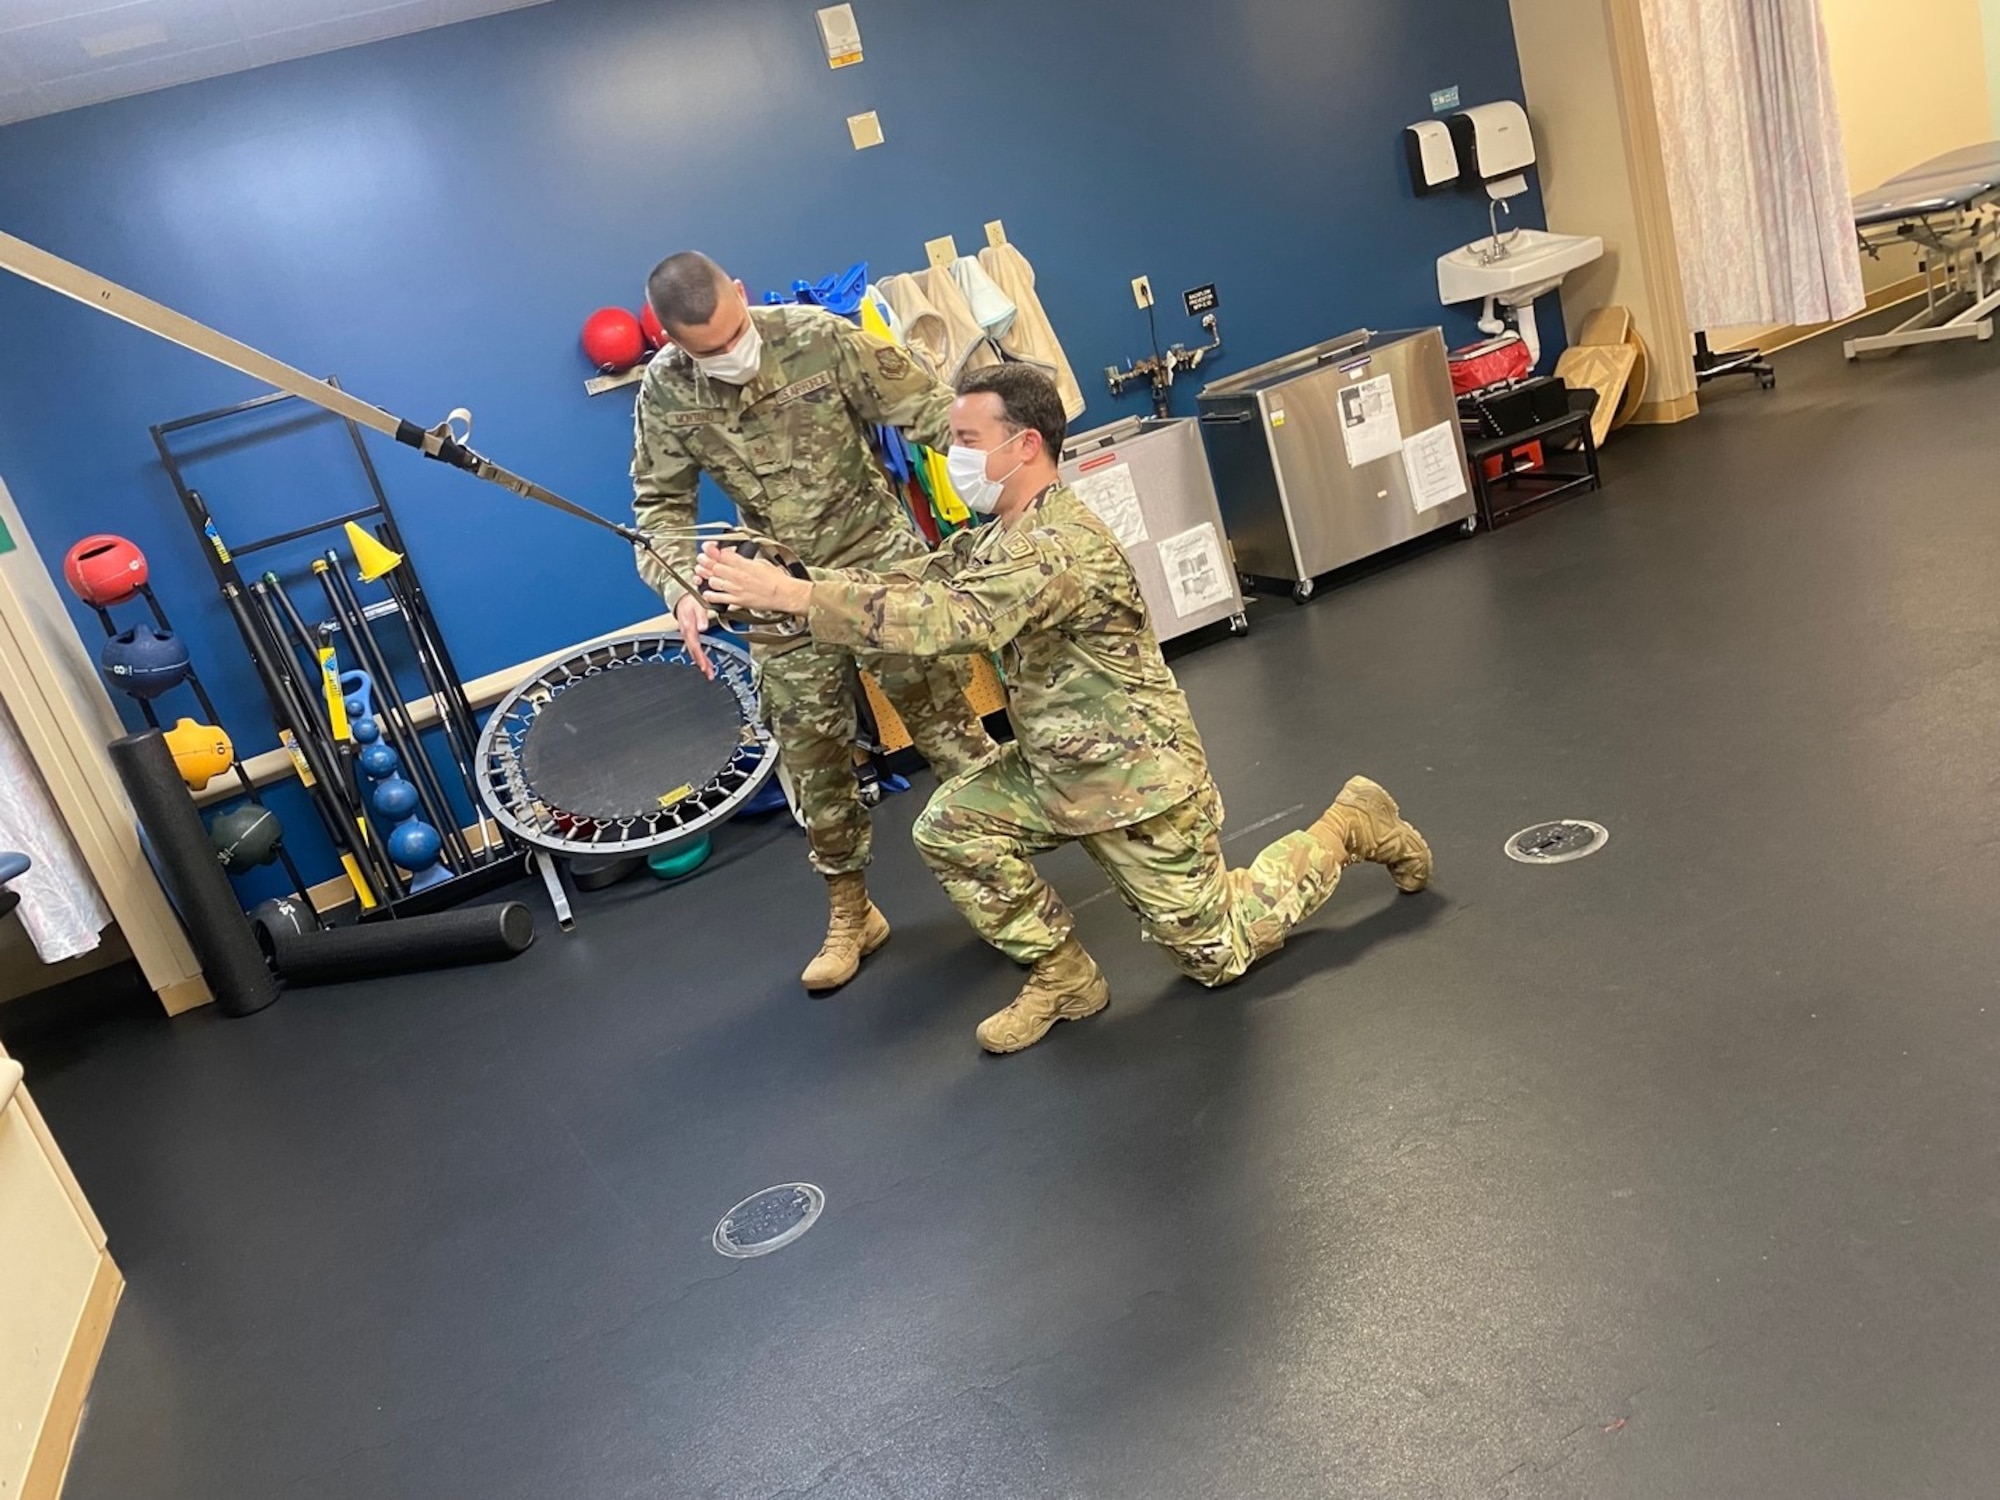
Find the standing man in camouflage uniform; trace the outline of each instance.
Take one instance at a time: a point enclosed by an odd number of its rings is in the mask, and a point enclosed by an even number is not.
[[[886,568],[928,552],[869,445],[870,424],[900,426],[929,446],[946,442],[952,392],[916,366],[904,351],[819,308],[749,306],[742,287],[705,256],[686,251],[662,261],[648,277],[648,302],[673,344],[651,361],[638,396],[632,473],[637,527],[666,532],[659,544],[685,576],[692,571],[698,477],[705,470],[735,503],[746,526],[790,546],[809,566]],[[805,821],[812,864],[829,881],[830,917],[827,940],[801,976],[809,991],[834,989],[852,979],[862,958],[888,940],[890,928],[865,891],[871,832],[855,774],[854,663],[869,669],[941,781],[957,775],[998,753],[964,694],[969,677],[963,662],[913,659],[825,641],[809,641],[776,653],[757,649],[760,693]],[[639,572],[672,608],[696,665],[713,677],[699,634],[710,622],[705,608],[642,551]]]
[[[1431,851],[1381,786],[1356,776],[1310,828],[1278,838],[1245,869],[1227,869],[1218,839],[1223,813],[1188,706],[1162,656],[1133,573],[1112,532],[1059,479],[1056,466],[1066,424],[1054,383],[1032,368],[1012,364],[967,375],[952,413],[954,486],[969,505],[993,511],[997,524],[956,534],[940,551],[879,572],[815,569],[810,583],[712,545],[704,550],[698,580],[712,601],[802,614],[819,642],[929,656],[1001,650],[1015,740],[991,761],[943,784],[917,822],[915,840],[954,903],[987,941],[1032,970],[1017,999],[978,1027],[979,1043],[998,1054],[1033,1045],[1058,1021],[1088,1017],[1109,1002],[1106,979],[1073,936],[1073,916],[1030,863],[1033,856],[1078,839],[1183,973],[1210,987],[1234,980],[1328,898],[1347,864],[1383,863],[1404,892],[1423,890],[1431,875]]]

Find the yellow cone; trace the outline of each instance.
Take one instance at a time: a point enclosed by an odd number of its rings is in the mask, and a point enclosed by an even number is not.
[[[402,563],[403,556],[389,548],[352,521],[345,525],[346,535],[357,560],[359,576],[364,582],[373,582],[392,571]]]

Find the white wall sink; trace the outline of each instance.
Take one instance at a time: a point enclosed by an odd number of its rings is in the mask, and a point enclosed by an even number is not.
[[[1532,367],[1540,364],[1541,350],[1533,302],[1538,297],[1557,288],[1566,274],[1603,256],[1602,237],[1565,235],[1525,227],[1500,237],[1504,253],[1496,255],[1492,238],[1477,240],[1436,260],[1440,299],[1445,304],[1479,300],[1485,303],[1479,326],[1485,332],[1498,335],[1507,325],[1495,305],[1513,309],[1514,323],[1526,343]]]
[[[1496,259],[1482,259],[1492,254],[1493,240],[1483,238],[1437,259],[1440,300],[1446,304],[1488,299],[1517,308],[1556,288],[1567,273],[1602,257],[1602,237],[1566,235],[1528,228],[1501,237],[1507,252]]]

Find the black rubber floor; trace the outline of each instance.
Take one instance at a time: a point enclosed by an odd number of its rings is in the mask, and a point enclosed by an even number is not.
[[[958,923],[907,844],[917,795],[881,811],[875,889],[898,934],[846,993],[813,1003],[795,985],[824,909],[794,833],[735,829],[708,872],[676,888],[617,887],[510,967],[293,995],[254,1019],[121,1020],[28,1047],[29,1076],[130,1277],[75,1462],[70,1500],[521,1497],[1136,1497],[1795,1497],[1986,1496],[2000,1456],[2000,968],[1999,349],[1945,346],[1848,369],[1832,345],[1782,356],[1778,391],[1713,390],[1700,422],[1615,438],[1606,493],[1414,558],[1311,603],[1260,602],[1249,638],[1213,642],[1179,661],[1228,801],[1236,854],[1310,818],[1354,770],[1387,783],[1437,848],[1436,889],[1408,899],[1363,867],[1288,949],[1227,992],[1180,982],[1074,850],[1048,861],[1113,982],[1114,1008],[1010,1060],[982,1057],[971,1032],[1018,979]],[[718,1216],[753,1190],[798,1179],[826,1189],[825,1217],[800,1241],[764,1260],[722,1260],[708,1243]],[[1560,815],[1609,825],[1602,854],[1548,870],[1504,858],[1509,834]]]

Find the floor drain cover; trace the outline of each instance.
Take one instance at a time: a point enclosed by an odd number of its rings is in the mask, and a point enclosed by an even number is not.
[[[825,1205],[825,1193],[814,1184],[794,1183],[770,1188],[747,1198],[729,1211],[716,1226],[713,1237],[714,1249],[728,1258],[749,1258],[764,1255],[786,1246],[804,1234],[818,1218]]]
[[[1536,825],[1516,834],[1507,843],[1505,853],[1516,861],[1532,864],[1555,864],[1582,858],[1597,852],[1608,842],[1609,831],[1600,824],[1586,820],[1565,819]]]

